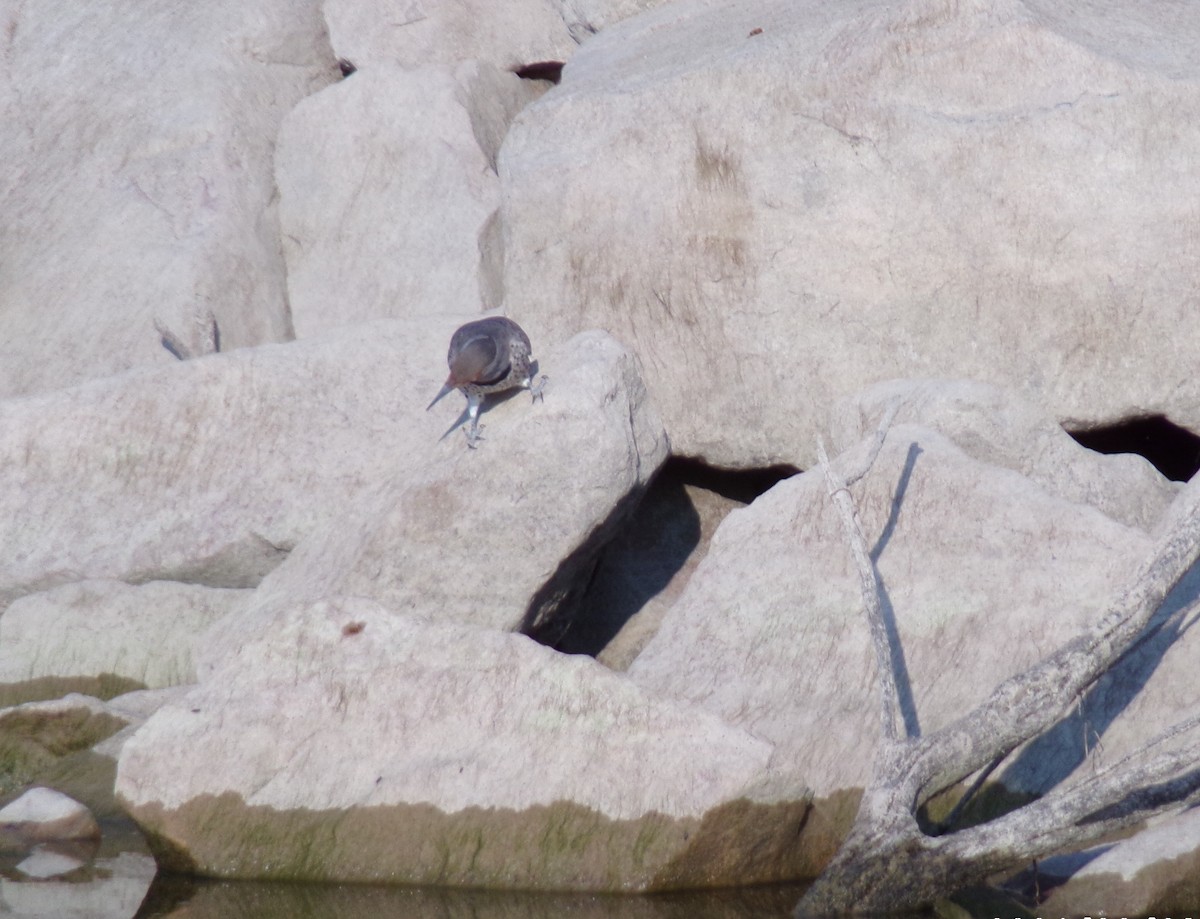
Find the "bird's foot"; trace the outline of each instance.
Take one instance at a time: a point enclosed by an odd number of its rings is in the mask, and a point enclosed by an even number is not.
[[[536,384],[530,383],[529,387],[532,402],[544,401],[544,390],[549,378],[547,375],[542,375]]]
[[[467,444],[470,449],[477,449],[479,442],[483,440],[482,431],[483,426],[475,424],[470,426],[464,425],[463,429],[467,440]]]

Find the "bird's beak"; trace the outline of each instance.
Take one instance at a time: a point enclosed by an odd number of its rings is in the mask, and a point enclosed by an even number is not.
[[[427,407],[426,412],[430,409],[441,399],[455,388],[448,381],[441,389],[435,397]]]

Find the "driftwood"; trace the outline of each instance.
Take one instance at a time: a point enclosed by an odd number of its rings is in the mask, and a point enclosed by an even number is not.
[[[1032,668],[1001,683],[980,706],[939,730],[922,737],[903,736],[892,646],[881,612],[878,575],[860,527],[847,481],[862,475],[835,472],[819,444],[820,463],[858,569],[876,657],[882,726],[882,745],[852,829],[833,860],[796,906],[796,917],[916,909],[1001,873],[1014,872],[1055,851],[1081,848],[1113,832],[1200,797],[1200,740],[1164,751],[1163,744],[1197,728],[1200,717],[1179,724],[1136,753],[1095,773],[1085,782],[1056,790],[991,822],[939,836],[927,835],[918,825],[916,813],[931,798],[976,774],[985,776],[1019,746],[1055,726],[1093,684],[1139,642],[1163,600],[1200,555],[1200,474],[1176,498],[1153,550],[1095,625]],[[875,454],[885,435],[894,411],[880,424]]]

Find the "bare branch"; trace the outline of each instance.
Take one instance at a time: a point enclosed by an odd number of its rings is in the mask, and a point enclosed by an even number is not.
[[[894,743],[901,739],[898,724],[902,721],[901,703],[894,670],[892,649],[880,601],[881,589],[875,563],[871,558],[846,481],[834,474],[823,441],[819,437],[817,447],[819,464],[822,469],[828,492],[841,519],[844,537],[853,557],[859,575],[860,589],[868,620],[879,675],[882,735],[887,743]],[[869,454],[855,471],[854,480],[861,478],[870,469],[878,455],[897,410],[898,402],[889,407],[877,431]]]
[[[897,398],[892,400],[885,410],[871,440],[870,448],[858,465],[848,470],[842,470],[842,478],[846,487],[853,485],[866,475],[873,466],[884,443],[901,404],[901,400]],[[823,450],[818,438],[818,447]]]
[[[1056,851],[1066,846],[1081,847],[1164,811],[1179,808],[1183,800],[1200,790],[1200,742],[1146,758],[1146,750],[1200,726],[1200,717],[1194,717],[1168,731],[1142,749],[1070,788],[1054,790],[1040,799],[987,824],[942,837],[944,850],[966,860],[986,859],[993,863],[1002,855],[1006,868]]]
[[[986,701],[972,712],[922,739],[913,763],[923,799],[949,787],[1025,741],[1044,732],[1061,718],[1079,695],[1092,685],[1135,641],[1168,594],[1200,556],[1200,476],[1195,477],[1177,497],[1177,527],[1157,540],[1154,548],[1101,619],[1094,626],[1034,667],[1001,683]]]
[[[931,796],[1007,755],[1023,742],[1041,734],[1058,722],[1074,701],[1137,642],[1165,598],[1200,555],[1200,476],[1196,476],[1177,497],[1168,514],[1171,522],[1098,623],[1037,665],[999,685],[982,705],[933,734],[911,741],[897,741],[893,719],[851,832],[829,866],[796,907],[796,916],[846,911],[909,908],[927,904],[950,887],[961,887],[1068,845],[1078,846],[1200,795],[1200,743],[1146,757],[1156,747],[1200,726],[1200,717],[1178,724],[1144,749],[1072,788],[1062,789],[988,824],[942,837],[926,837],[915,823],[915,810]],[[849,492],[832,477],[822,450],[822,463],[851,544],[862,541]],[[880,588],[873,566],[864,566],[855,553],[874,639],[879,598],[865,595]],[[884,707],[895,704],[895,685],[876,642]]]

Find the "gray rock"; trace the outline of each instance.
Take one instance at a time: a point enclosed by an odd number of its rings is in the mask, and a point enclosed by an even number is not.
[[[1052,731],[1030,743],[1007,761],[999,779],[1007,787],[1023,793],[1039,794],[1058,785],[1087,782],[1094,772],[1141,751],[1166,751],[1187,740],[1188,734],[1162,741],[1161,735],[1200,710],[1200,688],[1193,676],[1200,649],[1200,636],[1193,627],[1195,605],[1200,595],[1200,566],[1195,566],[1168,596],[1150,624],[1150,634],[1104,675]]]
[[[0,832],[7,838],[17,837],[30,844],[54,840],[96,839],[100,834],[99,825],[87,807],[64,794],[49,788],[37,787],[30,789],[0,810]]]
[[[1093,506],[1119,522],[1148,531],[1155,528],[1181,486],[1164,478],[1147,460],[1134,454],[1104,455],[1082,449],[1041,407],[1016,392],[977,382],[932,380],[899,381],[882,382],[843,401],[831,412],[831,452],[846,449],[874,431],[888,406],[897,403],[896,422],[918,424],[938,431],[975,459],[1017,471],[1052,493],[1072,502]]]
[[[340,597],[369,597],[397,611],[506,629],[550,629],[570,616],[570,599],[586,576],[608,531],[622,518],[664,459],[669,448],[653,406],[647,399],[636,359],[610,336],[597,332],[581,334],[553,352],[539,352],[540,368],[550,376],[543,400],[532,404],[528,393],[519,389],[505,401],[494,400],[481,416],[484,439],[474,451],[453,427],[442,440],[428,439],[435,462],[392,476],[298,546],[290,558],[260,585],[253,605],[259,610]],[[463,409],[463,397],[453,393],[430,413],[441,427]],[[215,632],[213,648],[236,647],[245,635]],[[242,618],[240,630],[257,628],[253,617]]]
[[[174,580],[214,587],[253,587],[306,534],[343,513],[353,497],[439,456],[437,439],[445,423],[424,408],[446,374],[444,353],[455,319],[360,324],[316,341],[256,348],[132,372],[67,391],[0,403],[0,509],[0,602],[74,581],[101,578],[129,581]]]
[[[723,466],[810,465],[827,406],[879,380],[920,377],[969,378],[1018,389],[1062,422],[1078,427],[1156,413],[1200,431],[1200,378],[1194,373],[1195,243],[1195,161],[1200,152],[1200,20],[1156,4],[1127,21],[1125,4],[1054,5],[1032,0],[936,0],[819,2],[678,0],[617,23],[586,41],[568,63],[560,84],[517,116],[501,154],[507,299],[554,341],[587,327],[605,327],[639,353],[676,451]]]
[[[409,317],[436,314],[460,316],[479,308],[484,280],[481,252],[490,218],[499,205],[499,182],[495,172],[495,155],[513,114],[534,96],[529,83],[487,64],[468,62],[453,70],[446,66],[409,70],[381,62],[301,102],[284,121],[277,148],[276,174],[281,196],[280,210],[292,321],[298,338],[322,333],[331,327],[368,319]]]
[[[119,581],[85,581],[22,597],[0,614],[0,685],[50,678],[115,676],[153,688],[196,682],[192,653],[194,641],[211,625],[243,604],[249,591],[226,590],[171,582],[153,582],[135,587]]]
[[[0,228],[0,394],[41,392],[138,367],[176,360],[161,345],[159,327],[190,353],[248,345],[289,338],[282,255],[273,203],[272,149],[280,121],[295,102],[337,76],[317,3],[282,0],[251,6],[226,0],[197,8],[185,5],[155,8],[104,0],[83,5],[19,4],[5,15],[5,79],[0,82],[0,119],[11,128],[0,135],[0,160],[7,165],[0,183],[0,208],[6,216]]]
[[[306,880],[367,881],[516,888],[625,890],[747,882],[776,873],[794,857],[793,836],[806,808],[803,801],[761,803],[756,789],[772,747],[709,713],[657,698],[587,657],[561,655],[524,636],[404,616],[366,599],[348,599],[286,609],[232,653],[186,698],[157,712],[123,748],[116,791],[168,867],[181,859],[208,875]]]
[[[1124,574],[1150,546],[1148,535],[1113,521],[1094,508],[1065,501],[1015,472],[978,461],[928,428],[894,426],[870,474],[853,489],[867,543],[873,548],[902,651],[898,664],[906,725],[925,734],[982,700],[999,681],[1029,666],[1070,638],[1102,611]],[[811,790],[817,809],[797,846],[810,853],[814,873],[835,850],[849,824],[874,760],[879,728],[873,656],[853,565],[819,470],[785,480],[747,507],[727,516],[712,539],[708,553],[652,640],[628,669],[629,677],[647,690],[699,705],[775,744],[772,767],[780,788]]]
[[[655,633],[661,621],[682,592],[695,569],[705,555],[712,536],[723,517],[746,503],[672,475],[667,467],[656,478],[633,514],[605,547],[576,618],[554,647],[567,653],[590,653],[607,666],[624,671]]]

